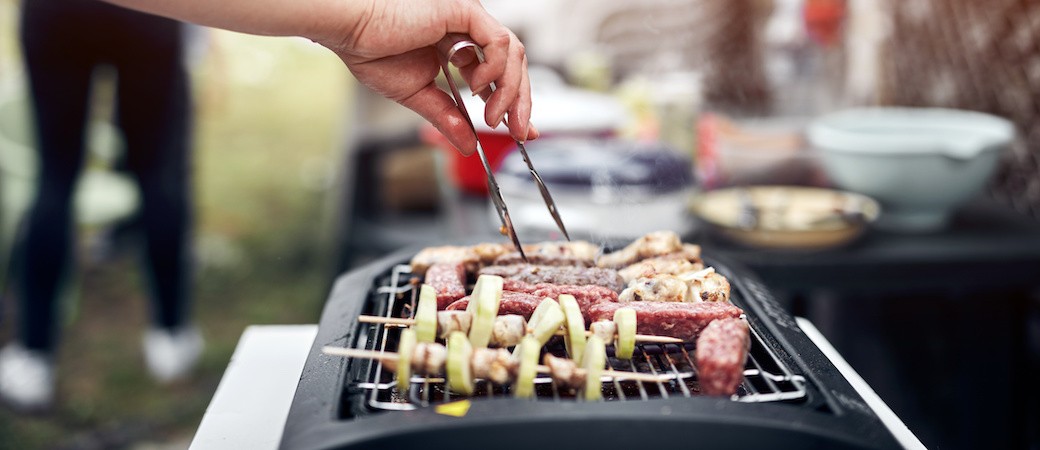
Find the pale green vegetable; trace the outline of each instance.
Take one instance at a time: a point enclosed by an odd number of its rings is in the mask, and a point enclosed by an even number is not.
[[[590,401],[600,400],[602,395],[602,389],[601,378],[607,359],[605,345],[604,341],[598,336],[593,335],[588,339],[583,362],[583,367],[586,371],[586,379],[584,393],[585,400]]]
[[[619,359],[627,360],[632,358],[634,351],[636,339],[636,330],[637,326],[635,309],[627,308],[621,308],[615,311],[613,319],[616,325],[617,331],[617,338],[615,344],[615,356]]]
[[[563,311],[558,303],[554,300],[547,298],[541,302],[532,315],[532,320],[527,324],[531,335],[536,339],[540,347],[545,345],[555,334],[565,322],[565,317]]]
[[[538,305],[528,320],[528,325],[529,329],[534,329],[545,313],[546,309],[559,306],[557,302],[550,298],[544,298]]]
[[[516,381],[513,386],[513,392],[515,397],[520,398],[531,398],[534,394],[534,380],[537,374],[538,361],[541,351],[541,346],[533,336],[525,336],[518,347],[520,362]]]
[[[429,285],[423,284],[421,287],[418,303],[416,307],[415,322],[414,328],[416,332],[416,337],[418,342],[431,343],[435,341],[437,333],[437,302],[435,289]]]
[[[411,329],[406,329],[402,331],[399,341],[397,352],[398,358],[396,366],[396,380],[398,389],[403,392],[407,392],[410,386],[411,370],[411,361],[416,345],[417,339],[415,330]]]
[[[489,344],[502,295],[503,280],[500,276],[486,275],[481,275],[476,282],[467,310],[473,315],[473,321],[469,333],[469,341],[473,347],[484,348]]]
[[[471,369],[471,363],[473,348],[470,343],[465,334],[461,332],[454,332],[448,337],[447,344],[447,353],[446,370],[448,383],[451,390],[454,393],[465,395],[471,395],[474,390],[474,384]]]
[[[559,298],[559,303],[564,313],[566,330],[565,341],[567,351],[573,361],[581,361],[585,350],[586,340],[584,320],[577,302],[573,295],[563,294]]]

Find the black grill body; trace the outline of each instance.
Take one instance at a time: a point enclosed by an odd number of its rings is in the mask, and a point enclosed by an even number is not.
[[[730,279],[733,303],[744,309],[751,327],[776,358],[805,380],[805,395],[798,399],[750,404],[725,398],[703,396],[656,398],[643,401],[601,402],[518,400],[503,396],[473,398],[464,417],[439,414],[433,406],[407,411],[374,411],[365,405],[366,392],[357,383],[369,362],[321,354],[323,346],[357,347],[368,338],[356,318],[362,314],[382,314],[379,288],[395,265],[406,263],[418,249],[398,252],[339,277],[322,313],[317,336],[307,358],[285,426],[281,447],[286,449],[393,448],[509,449],[576,448],[618,449],[651,448],[896,448],[900,445],[858,393],[753,276],[728,262],[705,257],[706,263]]]

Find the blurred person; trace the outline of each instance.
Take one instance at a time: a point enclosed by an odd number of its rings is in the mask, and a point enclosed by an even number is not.
[[[29,410],[47,407],[52,401],[55,381],[53,359],[58,334],[56,305],[69,264],[74,233],[72,210],[73,190],[86,158],[84,141],[93,73],[98,66],[110,65],[116,73],[116,121],[125,138],[125,168],[135,177],[141,196],[140,225],[144,232],[145,258],[153,303],[151,325],[143,340],[145,360],[151,375],[165,383],[185,376],[198,360],[203,344],[199,331],[190,324],[188,308],[190,283],[189,257],[190,203],[189,149],[190,145],[190,98],[187,74],[182,64],[182,23],[92,0],[24,0],[22,10],[20,35],[32,100],[39,167],[35,195],[17,246],[18,258],[15,291],[19,301],[20,321],[17,339],[0,349],[0,396],[11,405]]]
[[[137,63],[147,76],[134,80],[120,72],[120,123],[127,134],[127,164],[137,176],[143,192],[142,220],[147,231],[156,303],[156,324],[145,336],[144,347],[149,369],[161,380],[173,380],[190,370],[203,346],[198,331],[187,323],[187,233],[188,227],[187,102],[172,101],[171,96],[186,98],[187,86],[179,60],[179,26],[146,15],[124,16],[130,14],[90,0],[24,0],[22,33],[35,103],[41,154],[40,190],[31,212],[25,241],[21,299],[23,321],[19,340],[0,349],[0,396],[21,407],[43,407],[53,398],[54,305],[63,264],[69,251],[71,188],[82,162],[82,138],[90,70],[100,59],[84,50],[111,52],[123,45],[134,53],[124,62]],[[489,15],[476,0],[362,0],[343,2],[324,0],[228,0],[215,4],[205,0],[112,0],[116,4],[167,17],[252,34],[306,37],[332,50],[362,84],[418,113],[435,126],[463,155],[475,152],[476,138],[450,96],[435,85],[442,55],[462,33],[484,48],[486,61],[479,63],[471,52],[454,61],[473,91],[486,99],[485,122],[494,128],[504,121],[511,135],[518,140],[537,139],[538,131],[530,125],[531,97],[524,48],[515,35]],[[144,40],[126,33],[112,40],[116,23],[161,39],[161,51],[147,51]],[[169,108],[141,111],[141,99],[154,94],[164,98]],[[81,7],[125,15],[114,23],[90,18]],[[156,142],[155,137],[167,133],[171,141]],[[163,52],[169,60],[155,60]],[[499,88],[491,94],[491,82]]]

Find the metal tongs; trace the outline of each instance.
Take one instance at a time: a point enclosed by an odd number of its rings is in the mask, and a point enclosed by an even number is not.
[[[456,83],[451,73],[449,63],[458,51],[468,48],[472,48],[479,63],[484,62],[484,56],[481,48],[472,41],[463,39],[455,43],[441,59],[442,69],[455,101],[464,118],[473,132],[476,140],[476,150],[487,176],[487,182],[491,199],[496,209],[504,230],[509,236],[525,262],[527,259],[516,233],[507,208],[492,170],[478,137],[474,124],[467,110]],[[524,145],[524,141],[514,140],[536,184],[551,215],[566,239],[570,239],[554,202],[548,189],[532,164]],[[488,86],[492,93],[496,89],[494,81]]]

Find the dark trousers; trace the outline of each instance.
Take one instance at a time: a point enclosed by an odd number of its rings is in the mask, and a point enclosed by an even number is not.
[[[23,0],[21,39],[33,102],[39,164],[37,191],[18,245],[17,293],[21,303],[21,342],[30,349],[50,351],[56,338],[56,301],[74,240],[72,192],[84,162],[84,141],[92,74],[98,65],[111,65],[117,74],[117,124],[125,135],[125,168],[135,177],[142,198],[138,221],[144,233],[145,258],[156,326],[176,327],[186,320],[190,282],[189,259],[189,233],[191,228],[189,161],[191,109],[188,78],[182,61],[182,27],[181,23],[91,0]]]

